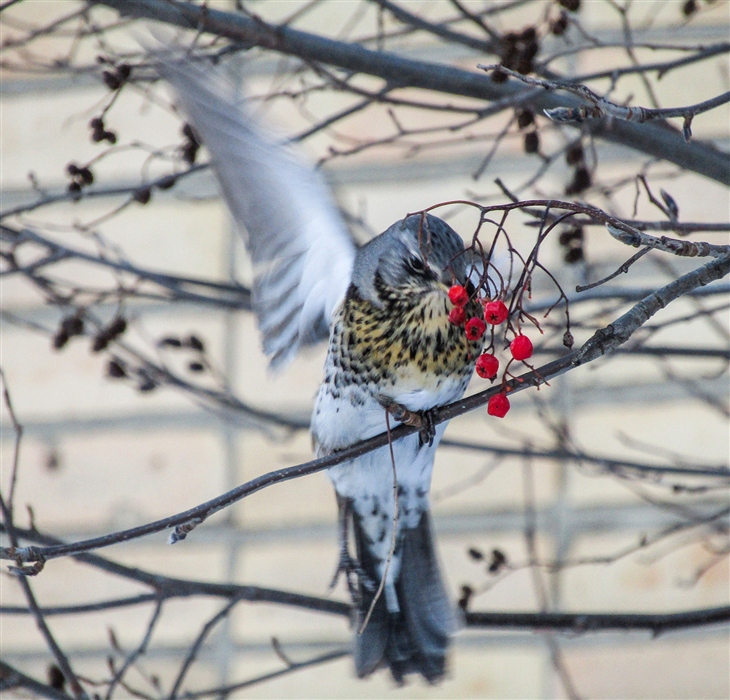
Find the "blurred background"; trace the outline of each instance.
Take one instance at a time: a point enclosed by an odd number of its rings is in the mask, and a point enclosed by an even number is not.
[[[313,458],[306,426],[321,375],[325,347],[305,353],[279,375],[269,373],[245,291],[252,279],[249,262],[210,172],[203,168],[166,188],[148,186],[158,178],[187,170],[190,144],[164,85],[156,83],[138,48],[146,26],[113,10],[80,2],[27,0],[3,5],[1,119],[3,244],[1,368],[23,434],[14,495],[15,523],[70,542],[118,531],[183,511],[258,475]],[[729,606],[728,480],[682,472],[728,465],[728,296],[725,292],[680,299],[660,314],[627,353],[612,355],[514,397],[510,414],[499,423],[480,408],[452,422],[437,456],[432,495],[439,553],[451,591],[470,610],[668,613]],[[506,199],[495,178],[518,197],[580,198],[626,219],[662,220],[636,175],[644,174],[655,195],[664,187],[679,207],[681,221],[728,224],[730,201],[725,185],[647,155],[533,115],[534,125],[520,128],[513,103],[487,120],[452,129],[464,114],[374,102],[303,140],[298,147],[321,167],[358,240],[366,240],[409,212],[457,198],[492,204]],[[583,633],[469,628],[455,636],[448,680],[433,688],[416,679],[399,689],[384,672],[358,681],[346,656],[235,690],[229,697],[729,698],[730,644],[727,624],[707,624],[654,636],[647,631]],[[550,69],[577,76],[693,55],[729,40],[730,6],[724,2],[581,3],[515,2],[402,2],[398,6],[434,25],[493,40],[463,9],[503,38],[494,56],[411,25],[378,2],[211,2],[209,6],[384,51],[470,70],[504,58],[504,35],[535,27]],[[215,515],[173,547],[163,532],[98,551],[127,566],[182,579],[245,584],[346,601],[344,587],[327,592],[337,559],[336,504],[327,476],[320,473],[265,489]],[[352,635],[345,617],[262,602],[240,602],[211,630],[185,680],[188,692],[233,684],[286,668],[277,648],[295,663],[348,647]],[[198,45],[204,54],[220,53],[222,69],[251,96],[260,119],[283,136],[299,135],[364,99],[331,76],[373,91],[382,84],[256,48],[232,51],[202,35]],[[100,684],[143,639],[156,607],[151,603],[46,618],[78,674]],[[145,655],[129,671],[115,697],[166,697],[190,645],[226,601],[194,596],[165,601]],[[610,99],[665,106],[691,105],[729,90],[727,49],[662,75],[646,70],[623,76]],[[591,301],[573,307],[574,333],[579,343],[650,291],[699,265],[654,252]],[[41,607],[77,605],[149,593],[149,587],[71,559],[50,560],[31,584]],[[541,259],[567,291],[611,273],[634,252],[613,240],[602,227],[588,226],[541,248]],[[27,603],[14,577],[2,573],[1,659],[45,684],[52,658],[32,616],[17,611]],[[695,117],[693,136],[728,151],[728,105]],[[2,489],[7,495],[16,446],[11,417],[2,406]],[[560,308],[547,320],[537,365],[562,353]],[[476,213],[465,206],[441,211],[468,241],[475,229]],[[393,97],[473,107],[474,99],[402,89]],[[509,232],[515,247],[529,252],[536,230],[514,215]],[[98,353],[91,350],[95,338],[121,316],[127,329]],[[558,297],[554,285],[536,280],[532,303],[543,312]],[[85,313],[83,334],[59,340],[63,319],[77,317]],[[118,88],[101,71],[118,77],[122,61],[140,81]],[[728,243],[726,230],[696,233],[691,239]],[[67,170],[70,163],[93,171],[92,185]],[[116,136],[93,139],[92,118]],[[277,423],[252,414],[251,408],[286,419]],[[582,150],[578,161],[564,157],[576,142]],[[657,47],[681,44],[691,50],[661,52]],[[18,244],[18,230],[41,236]],[[7,690],[7,697],[28,697],[27,689]],[[590,181],[575,183],[582,162]],[[610,86],[606,80],[590,85],[603,94]],[[485,388],[477,377],[470,392]]]

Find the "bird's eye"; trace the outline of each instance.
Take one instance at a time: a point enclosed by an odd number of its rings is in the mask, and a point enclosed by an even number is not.
[[[409,265],[414,272],[419,273],[424,273],[426,269],[423,261],[419,257],[413,256],[409,261]]]

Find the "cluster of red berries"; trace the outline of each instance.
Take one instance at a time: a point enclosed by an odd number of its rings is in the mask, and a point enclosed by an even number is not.
[[[469,300],[469,295],[465,287],[461,285],[454,285],[449,289],[448,296],[453,305],[448,318],[451,323],[458,326],[464,326],[466,336],[471,341],[475,341],[482,337],[486,330],[486,325],[484,321],[477,317],[472,317],[467,320],[465,307]]]
[[[479,340],[486,330],[486,324],[499,325],[507,320],[510,312],[502,300],[484,302],[484,321],[476,317],[466,319],[465,306],[469,300],[469,295],[466,289],[461,285],[455,285],[450,288],[448,295],[454,307],[449,314],[449,321],[457,326],[465,325],[465,334],[469,340]],[[499,360],[494,354],[484,353],[477,358],[475,370],[478,375],[485,379],[494,379],[497,375],[499,368]],[[515,337],[510,344],[510,349],[513,359],[523,361],[531,357],[533,353],[533,346],[531,340],[525,335],[520,334]],[[504,417],[511,407],[505,391],[491,397],[487,406],[488,414],[497,417]]]

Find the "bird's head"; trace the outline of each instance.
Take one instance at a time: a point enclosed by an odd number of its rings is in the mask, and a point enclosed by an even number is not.
[[[444,293],[454,284],[467,285],[468,260],[462,239],[447,223],[434,216],[415,214],[397,222],[358,251],[353,272],[353,282],[362,296],[379,305],[381,301],[377,289],[380,285],[393,292],[406,295],[440,291]]]

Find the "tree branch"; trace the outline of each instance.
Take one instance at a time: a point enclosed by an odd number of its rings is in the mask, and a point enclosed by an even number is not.
[[[514,393],[546,383],[550,379],[595,360],[625,343],[638,328],[658,311],[675,299],[698,287],[721,278],[730,272],[730,255],[708,263],[649,295],[613,323],[599,330],[579,349],[541,367],[506,382],[504,386],[496,386],[433,411],[434,425],[452,419],[487,403],[491,396],[506,391]],[[204,503],[177,514],[147,524],[72,544],[37,548],[0,549],[0,558],[31,562],[71,555],[127,541],[171,528],[180,528],[171,534],[172,541],[182,540],[189,530],[216,512],[262,489],[272,485],[318,472],[353,459],[388,444],[389,436],[384,433],[330,455],[262,475]],[[416,433],[419,429],[401,424],[390,432],[393,439]]]
[[[487,76],[449,66],[404,58],[385,51],[372,51],[360,46],[284,27],[271,26],[258,18],[218,11],[210,7],[174,0],[93,0],[93,4],[102,4],[116,9],[120,14],[153,19],[182,27],[215,34],[240,42],[295,56],[309,62],[324,63],[382,78],[394,86],[419,88],[480,99],[493,100],[520,94],[523,89],[519,83],[496,84]],[[726,184],[730,184],[730,156],[706,144],[685,142],[680,134],[661,125],[639,124],[616,120],[609,124],[606,120],[592,120],[583,126],[589,133],[675,164]],[[579,107],[581,103],[577,98],[561,97],[546,92],[530,100],[530,106],[537,111],[559,107]]]

